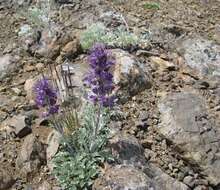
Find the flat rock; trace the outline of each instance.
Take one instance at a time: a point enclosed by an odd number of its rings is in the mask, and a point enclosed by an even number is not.
[[[152,164],[149,164],[149,168],[145,170],[147,174],[150,170],[151,171],[149,175],[150,177],[151,175],[152,180],[162,188],[160,189],[167,190],[190,190],[190,188],[188,186],[181,182],[171,177],[167,174],[165,173],[159,168]]]
[[[187,39],[183,41],[181,46],[179,48],[180,53],[183,55],[186,64],[197,71],[199,74],[204,75],[215,75],[219,76],[220,74],[220,65],[219,67],[220,59],[220,46],[209,40],[201,38],[202,37],[193,37]]]
[[[47,160],[51,160],[54,157],[58,150],[60,143],[61,136],[57,131],[53,130],[53,132],[52,130],[48,136],[47,140],[47,144],[48,146],[46,151],[47,155]]]
[[[88,70],[88,65],[86,61],[85,60],[81,60],[74,63],[65,63],[59,66],[55,69],[54,70],[53,74],[59,89],[60,99],[61,97],[62,101],[68,101],[70,96],[75,95],[73,96],[82,97],[84,91],[82,90],[84,89],[83,82],[84,77]]]
[[[31,133],[32,131],[31,126],[30,128],[30,123],[29,119],[25,116],[21,115],[16,115],[18,116],[15,116],[5,121],[3,125],[10,128],[10,131],[13,131],[16,135],[17,136],[20,138],[21,138]]]
[[[60,144],[61,136],[57,131],[53,130],[53,132],[52,130],[48,136],[47,141],[47,145],[48,145],[46,150],[47,164],[48,167],[52,172],[54,165],[53,163],[52,160],[58,151]]]
[[[169,69],[167,70],[171,69],[174,69],[175,67],[174,63],[167,61],[159,57],[153,56],[151,56],[150,59],[153,64],[157,67],[162,70]]]
[[[162,98],[158,106],[161,113],[161,122],[158,127],[158,129],[166,138],[174,143],[179,150],[181,150],[181,155],[186,159],[202,168],[207,177],[211,184],[216,185],[220,184],[220,157],[219,146],[220,132],[218,127],[210,120],[208,120],[207,115],[206,103],[204,99],[196,94],[186,92],[180,93],[174,93],[166,96]]]

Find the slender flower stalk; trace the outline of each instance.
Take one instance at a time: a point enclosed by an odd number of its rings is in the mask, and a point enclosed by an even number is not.
[[[48,79],[47,78],[43,78],[43,79],[37,81],[34,87],[34,91],[36,95],[35,102],[37,106],[43,108],[47,110],[43,113],[43,116],[47,116],[52,115],[56,113],[58,113],[59,109],[59,105],[57,103],[57,93],[56,91],[50,83]]]
[[[95,105],[100,104],[101,106],[108,107],[112,107],[114,103],[115,97],[111,95],[112,91],[114,88],[113,80],[113,76],[110,71],[110,69],[115,63],[115,62],[109,50],[106,49],[104,44],[95,44],[91,50],[88,60],[90,66],[90,70],[85,79],[86,84],[89,86],[91,90],[88,96],[89,100],[91,100]]]
[[[111,94],[114,88],[113,80],[113,76],[110,71],[110,69],[115,63],[115,62],[109,50],[107,50],[104,44],[95,44],[91,50],[90,54],[88,58],[88,62],[90,67],[90,70],[85,78],[85,82],[91,90],[89,94],[88,93],[88,98],[94,105],[98,106],[96,126],[95,125],[94,136],[96,137],[98,133],[99,129],[99,124],[102,111],[101,111],[103,107],[111,107],[113,106],[115,101],[115,97]]]
[[[73,154],[75,152],[69,143],[64,133],[63,124],[61,119],[61,121],[55,116],[59,111],[58,98],[56,90],[52,86],[47,78],[43,77],[42,79],[37,81],[34,87],[34,91],[36,96],[35,101],[36,105],[41,108],[43,108],[47,111],[43,112],[43,117],[47,117],[51,116],[52,118],[50,121],[53,126],[61,135],[64,140],[65,141],[70,153]]]

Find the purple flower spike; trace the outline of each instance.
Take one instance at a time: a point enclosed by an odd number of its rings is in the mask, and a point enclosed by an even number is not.
[[[113,75],[110,73],[110,69],[115,63],[115,62],[110,53],[106,48],[104,44],[95,44],[91,50],[88,60],[90,66],[90,70],[85,79],[85,83],[90,87],[91,91],[89,94],[89,100],[96,104],[98,103],[104,107],[113,106],[115,99],[112,95],[111,97],[112,90],[114,89],[113,79]]]
[[[34,86],[34,92],[36,95],[35,102],[38,107],[46,108],[47,110],[47,112],[44,112],[44,116],[48,116],[52,114],[58,113],[59,107],[57,104],[57,93],[56,91],[49,82],[49,80],[45,78],[42,79],[37,81],[35,85]]]

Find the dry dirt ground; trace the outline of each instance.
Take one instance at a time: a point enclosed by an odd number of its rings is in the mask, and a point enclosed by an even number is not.
[[[205,180],[203,173],[201,173],[199,168],[181,157],[181,154],[172,143],[166,140],[157,130],[157,126],[160,121],[160,113],[158,109],[158,102],[163,93],[179,92],[189,90],[205,98],[209,106],[210,119],[215,120],[219,125],[220,117],[219,113],[214,109],[216,106],[216,96],[211,94],[208,88],[200,88],[198,83],[191,84],[187,79],[190,75],[194,78],[198,78],[197,74],[190,70],[186,67],[182,67],[182,58],[175,54],[178,47],[178,41],[185,36],[198,35],[220,44],[220,0],[154,0],[160,8],[146,8],[146,3],[151,3],[146,0],[107,0],[101,2],[122,14],[127,21],[128,26],[134,31],[143,34],[150,35],[150,40],[148,45],[149,52],[160,56],[166,60],[175,62],[177,65],[176,69],[159,71],[153,67],[151,68],[152,78],[152,88],[144,91],[140,93],[124,104],[119,106],[121,110],[125,113],[120,121],[116,122],[119,128],[137,137],[143,146],[151,150],[146,154],[146,158],[163,170],[166,173],[181,182],[186,174],[191,173],[200,181]],[[13,5],[13,1],[0,1],[0,56],[4,53],[12,53],[20,56],[20,61],[16,71],[12,73],[0,83],[0,121],[2,122],[7,118],[18,113],[32,114],[32,108],[28,103],[24,89],[24,84],[26,80],[39,74],[39,71],[35,67],[36,64],[47,62],[46,58],[37,58],[20,49],[21,43],[17,33],[21,25],[26,24],[26,20],[20,17],[18,12],[23,8],[16,9]],[[17,174],[17,170],[15,166],[15,161],[23,140],[18,138],[14,139],[4,137],[3,132],[0,136],[0,166],[16,177],[16,182],[11,189],[23,189],[27,190],[34,189],[42,180],[47,179],[52,184],[56,184],[54,178],[49,175],[46,167],[42,167],[38,173],[33,173],[28,179],[20,178]],[[44,141],[50,129],[44,129],[34,128],[33,133],[39,135]],[[136,55],[141,62],[149,62],[149,55],[137,55],[136,50],[131,53]],[[220,189],[220,187],[205,184],[206,189],[212,188],[216,190]],[[83,12],[87,12],[87,4],[77,8]],[[13,87],[17,88],[21,91],[19,95],[14,92]],[[65,27],[70,31],[72,26],[75,31],[75,26],[71,25]],[[144,112],[146,118],[141,118]],[[63,22],[67,23],[68,19]],[[10,102],[6,102],[9,98]]]

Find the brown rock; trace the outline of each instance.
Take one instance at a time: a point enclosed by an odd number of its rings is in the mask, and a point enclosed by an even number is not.
[[[166,69],[170,70],[175,68],[174,64],[171,62],[165,60],[159,57],[151,56],[153,57],[150,57],[151,62],[156,65],[159,69],[163,70]]]
[[[34,104],[34,100],[35,96],[33,89],[34,86],[38,79],[39,81],[40,77],[41,76],[36,76],[38,77],[31,78],[26,80],[24,85],[24,89],[26,93],[26,96],[30,103],[30,104]]]
[[[38,140],[35,136],[31,134],[32,135],[27,136],[24,141],[23,143],[17,159],[16,162],[16,166],[19,170],[20,168],[20,174],[25,177],[31,177],[34,173],[38,172],[38,170],[42,165],[46,163],[46,153],[45,146],[40,142]]]
[[[62,48],[61,55],[66,58],[73,58],[77,56],[80,50],[80,44],[78,39],[74,39],[74,40],[69,42]]]
[[[37,190],[52,190],[52,186],[46,181],[43,181],[39,186]]]

